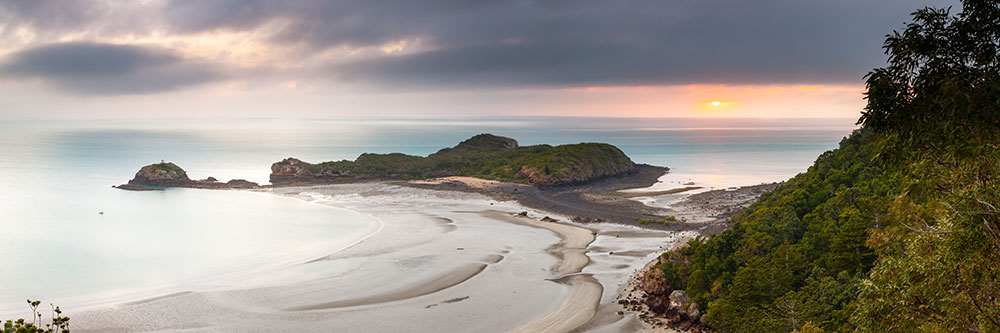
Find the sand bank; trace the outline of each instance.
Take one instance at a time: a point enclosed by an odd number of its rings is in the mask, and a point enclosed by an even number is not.
[[[617,289],[618,280],[626,278],[637,257],[587,253],[589,247],[599,243],[599,250],[630,251],[629,247],[616,248],[614,234],[602,235],[603,229],[537,221],[544,213],[526,208],[514,202],[501,202],[486,196],[464,192],[432,190],[375,183],[273,189],[273,193],[356,211],[382,221],[382,230],[351,247],[235,282],[219,289],[203,290],[193,289],[131,303],[99,306],[85,311],[71,310],[74,331],[297,331],[363,330],[368,331],[460,331],[499,332],[508,330],[565,331],[588,326],[600,331],[621,331],[624,316],[594,323]],[[531,211],[530,218],[514,218],[512,214],[525,210]]]

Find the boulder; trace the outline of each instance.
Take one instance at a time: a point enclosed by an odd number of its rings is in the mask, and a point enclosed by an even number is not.
[[[696,303],[692,303],[688,306],[687,311],[687,313],[691,321],[696,323],[699,321],[700,317],[700,312],[698,308],[698,304]]]
[[[685,291],[681,290],[674,290],[669,296],[669,309],[680,311],[683,311],[690,301]]]
[[[646,277],[640,281],[640,286],[642,290],[648,294],[653,295],[663,295],[669,291],[665,282],[664,284],[664,275],[661,269],[651,269]]]

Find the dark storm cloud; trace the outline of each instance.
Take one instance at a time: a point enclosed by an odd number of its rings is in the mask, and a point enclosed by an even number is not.
[[[91,22],[96,19],[101,9],[96,3],[89,1],[61,1],[17,0],[5,0],[0,3],[0,18],[5,26],[27,25],[42,27],[48,30],[62,30],[80,27]]]
[[[841,83],[858,84],[865,73],[886,60],[880,49],[884,34],[902,27],[910,12],[924,6],[958,5],[956,0],[848,0],[826,1],[790,0],[555,0],[549,1],[505,0],[356,0],[324,1],[236,0],[190,1],[171,1],[155,9],[157,24],[174,34],[252,30],[273,22],[281,29],[265,37],[272,44],[297,47],[304,57],[337,47],[374,47],[403,40],[419,40],[419,51],[409,50],[395,54],[358,57],[351,61],[319,65],[327,75],[346,81],[408,87],[639,85],[703,83],[743,84],[782,83]],[[63,13],[66,21],[76,22],[87,18]],[[135,27],[142,32],[150,27]]]
[[[90,43],[62,43],[37,47],[15,53],[0,63],[0,78],[11,79],[37,79],[74,93],[106,95],[151,93],[172,90],[187,86],[195,85],[220,79],[221,75],[206,64],[187,61],[171,53],[134,46]]]
[[[955,1],[869,0],[813,1],[789,0],[743,1],[738,0],[620,1],[374,1],[298,2],[255,0],[200,2],[174,1],[165,8],[172,26],[180,31],[201,31],[215,29],[247,29],[280,18],[292,23],[271,37],[274,43],[297,45],[316,51],[338,46],[376,46],[399,40],[419,38],[429,49],[423,52],[381,56],[332,66],[331,75],[345,80],[394,85],[444,86],[479,85],[615,85],[713,83],[858,83],[867,71],[885,61],[880,49],[883,36],[907,21],[909,12],[926,5],[947,6]]]

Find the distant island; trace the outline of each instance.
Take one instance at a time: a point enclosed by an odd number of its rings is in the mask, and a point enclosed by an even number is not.
[[[114,186],[116,188],[135,191],[142,191],[161,190],[167,187],[179,187],[213,189],[239,189],[258,188],[259,184],[240,179],[235,179],[224,183],[219,181],[213,177],[209,177],[203,180],[193,180],[188,177],[185,170],[173,163],[162,161],[159,163],[153,164],[142,167],[128,183],[120,185]]]
[[[478,134],[450,148],[444,148],[426,157],[398,153],[386,154],[363,154],[353,161],[343,160],[314,164],[290,157],[271,165],[270,182],[276,186],[283,186],[340,183],[374,180],[412,180],[456,176],[464,176],[539,187],[578,185],[602,179],[639,173],[641,168],[660,170],[657,174],[663,174],[668,169],[636,164],[617,147],[604,143],[583,143],[553,146],[547,145],[520,146],[515,139],[489,134]],[[175,187],[218,189],[235,189],[258,188],[259,184],[241,179],[236,179],[223,183],[212,177],[193,181],[181,167],[173,163],[162,161],[142,167],[129,182],[115,187],[123,190],[146,191]]]
[[[277,186],[341,183],[371,180],[412,180],[456,176],[463,176],[543,187],[581,184],[600,179],[637,173],[641,165],[636,164],[617,147],[602,143],[584,143],[553,146],[547,145],[520,146],[515,139],[489,134],[479,134],[460,143],[454,147],[442,149],[426,157],[408,155],[400,153],[382,154],[365,153],[353,161],[344,160],[324,162],[316,164],[308,163],[295,158],[287,158],[271,166],[270,182]],[[217,189],[235,188],[240,189],[262,187],[258,184],[240,179],[223,183],[212,177],[201,180],[191,180],[180,166],[170,162],[161,161],[141,168],[127,184],[114,186],[121,189],[143,191],[174,187]],[[651,167],[661,170],[661,175],[667,168]]]
[[[179,165],[164,161],[142,167],[128,183],[114,187],[125,190],[146,191],[175,187],[209,189],[251,189],[376,181],[390,182],[402,186],[481,193],[502,200],[515,200],[526,206],[568,216],[577,222],[609,222],[638,225],[645,221],[663,221],[671,215],[658,208],[647,206],[630,198],[637,195],[619,192],[623,189],[648,187],[657,182],[660,176],[668,172],[668,168],[635,163],[617,147],[603,143],[590,143],[520,146],[515,139],[489,134],[479,134],[461,142],[454,147],[444,148],[426,157],[401,154],[363,154],[353,161],[343,160],[312,164],[291,157],[271,165],[270,185],[261,185],[241,179],[221,182],[212,177],[193,181]],[[644,226],[648,228],[678,230],[689,230],[703,228],[678,221],[675,223],[656,223]],[[749,195],[733,202],[733,209],[748,204],[768,186],[750,190]],[[675,192],[690,190],[698,187],[689,187]],[[731,212],[718,212],[727,215]]]
[[[454,176],[465,176],[544,187],[577,184],[608,177],[634,173],[638,167],[622,151],[613,145],[601,143],[584,143],[553,146],[547,145],[519,146],[518,142],[511,138],[487,134],[480,134],[459,143],[456,147],[442,149],[426,157],[407,155],[398,153],[386,154],[363,154],[353,161],[344,160],[312,164],[293,158],[288,158],[272,165],[270,179],[273,184],[347,182],[361,180],[407,180]]]

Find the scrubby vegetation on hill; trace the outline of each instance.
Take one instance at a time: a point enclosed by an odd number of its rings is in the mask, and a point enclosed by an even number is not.
[[[889,35],[885,43],[890,65],[873,71],[867,79],[868,104],[859,122],[863,127],[842,142],[839,149],[822,154],[807,172],[800,174],[733,218],[733,227],[715,236],[693,240],[682,251],[663,254],[671,259],[658,266],[669,289],[683,289],[701,307],[703,321],[722,331],[751,332],[805,330],[914,331],[947,331],[1000,332],[1000,179],[1000,7],[994,1],[963,1],[963,12],[954,17],[946,10],[924,9],[914,13],[914,21],[902,32]]]
[[[418,179],[448,176],[469,176],[487,179],[524,183],[541,186],[551,186],[577,183],[635,171],[635,164],[620,150],[612,145],[597,143],[584,143],[554,146],[540,145],[520,147],[514,139],[486,134],[480,134],[462,142],[453,148],[446,148],[426,157],[414,156],[396,153],[390,154],[363,154],[354,161],[344,160],[312,164],[293,159],[286,159],[273,165],[271,179],[275,183],[301,181],[351,179]]]

